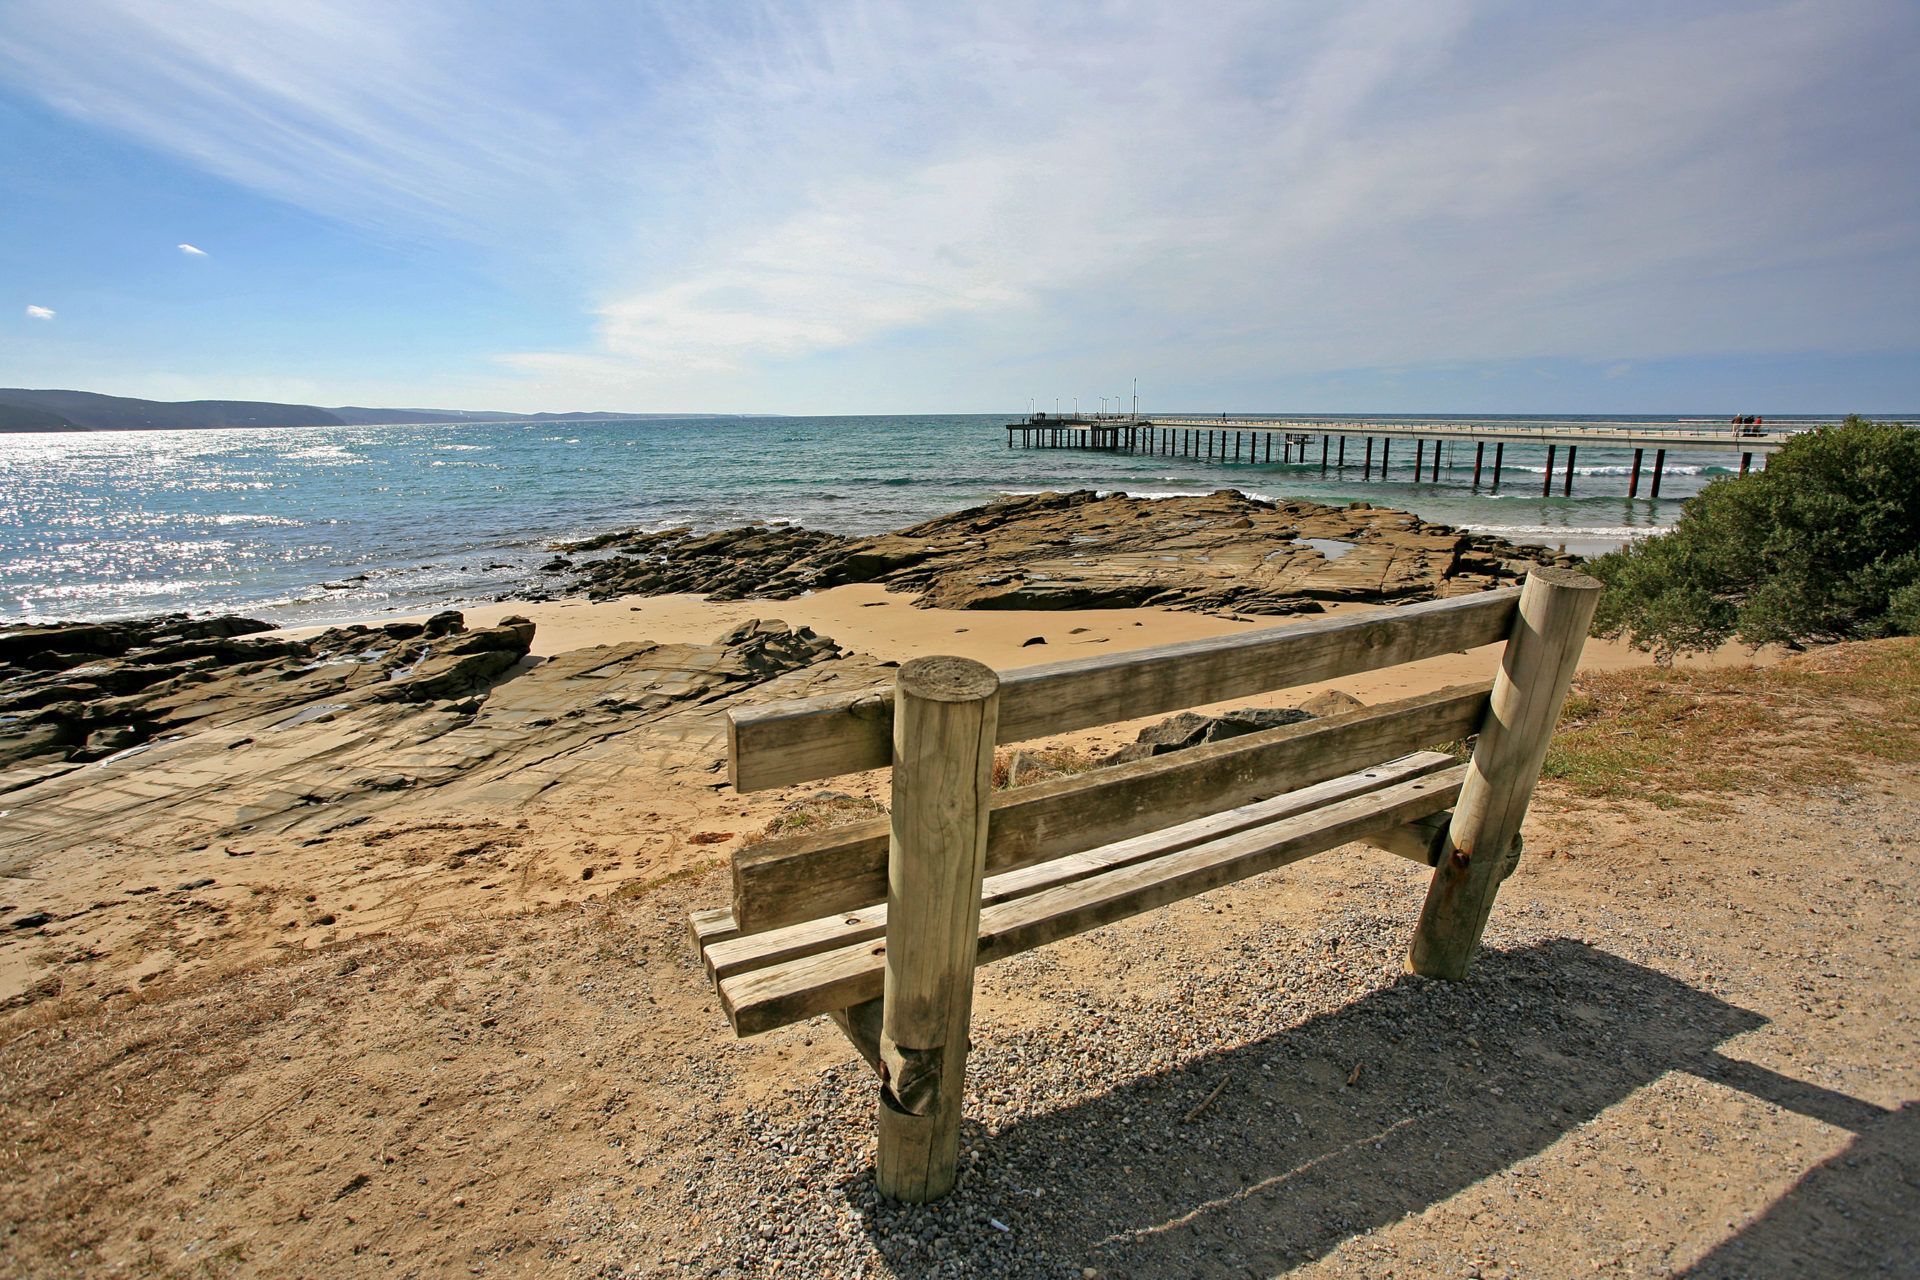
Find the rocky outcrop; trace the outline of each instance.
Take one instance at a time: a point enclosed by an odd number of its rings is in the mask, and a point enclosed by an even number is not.
[[[527,655],[535,625],[524,618],[508,618],[499,626],[469,630],[459,612],[449,610],[427,621],[335,628],[305,640],[264,635],[270,624],[238,617],[193,620],[176,615],[144,621],[0,628],[0,769],[95,761],[195,727],[214,726],[282,713],[329,715],[362,702],[439,700],[467,695],[483,689]]]
[[[680,779],[700,788],[723,785],[728,709],[740,704],[875,687],[891,676],[890,664],[845,652],[832,640],[775,620],[745,622],[704,645],[628,641],[518,662],[473,691],[467,680],[524,649],[531,623],[467,630],[449,613],[425,625],[338,629],[311,640],[312,654],[207,682],[209,702],[172,707],[166,733],[108,727],[0,774],[11,854],[37,858],[76,848],[134,847],[163,835],[185,848],[238,839],[308,841],[368,823],[508,811],[555,788],[575,798],[583,814],[607,800]],[[139,751],[87,760],[94,734],[100,750]]]
[[[584,564],[567,564],[551,572],[576,571],[585,575],[587,594],[598,600],[622,595],[701,594],[713,599],[790,598],[808,588],[784,581],[788,569],[856,541],[843,536],[796,527],[756,525],[697,535],[685,527],[649,533],[627,531],[556,546],[555,550],[570,555],[612,549],[612,556]]]
[[[716,598],[781,597],[852,583],[877,583],[917,594],[922,606],[964,609],[1045,609],[1159,606],[1266,615],[1319,611],[1328,601],[1397,602],[1453,595],[1517,580],[1532,563],[1567,559],[1362,503],[1337,508],[1303,501],[1275,503],[1226,490],[1200,497],[1145,499],[1083,491],[1011,497],[884,535],[854,538],[795,528],[758,526],[696,534],[688,529],[612,534],[556,548],[572,555],[599,554],[599,558],[567,563],[577,587],[596,599],[690,591]]]

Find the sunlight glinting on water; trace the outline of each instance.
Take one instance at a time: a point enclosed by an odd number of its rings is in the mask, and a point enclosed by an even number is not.
[[[1472,447],[1449,445],[1438,480],[1412,478],[1412,445],[1395,448],[1391,480],[1362,479],[1355,449],[1344,472],[1312,461],[1288,465],[1065,449],[1008,449],[1000,415],[843,418],[662,419],[585,423],[513,423],[0,435],[0,619],[124,616],[160,610],[241,610],[285,621],[338,620],[390,610],[485,599],[537,582],[551,542],[621,527],[724,526],[759,520],[862,534],[887,530],[1007,494],[1085,488],[1160,497],[1233,488],[1267,500],[1368,501],[1509,538],[1593,552],[1672,522],[1683,499],[1726,470],[1724,455],[1669,455],[1661,502],[1625,498],[1629,452],[1582,447],[1572,499],[1540,495],[1544,450],[1509,443],[1501,493],[1471,489]]]

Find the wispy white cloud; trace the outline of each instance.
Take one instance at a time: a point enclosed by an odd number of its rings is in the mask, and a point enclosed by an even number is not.
[[[203,257],[209,256],[207,252],[189,243],[179,243],[176,248],[185,256]]]
[[[41,306],[29,304],[25,308],[25,313],[28,317],[41,320],[52,320],[57,313],[52,309]]]
[[[594,340],[500,355],[503,382],[474,394],[504,402],[740,407],[968,403],[1126,369],[1199,387],[1252,385],[1273,375],[1559,356],[1612,363],[1693,353],[1881,350],[1920,347],[1919,136],[1898,124],[1920,113],[1906,55],[1920,44],[1920,10],[1899,0],[1513,7],[1482,0],[1361,0],[1347,5],[1230,0],[1178,15],[1150,6],[894,4],[619,7],[563,0],[535,30],[506,2],[17,0],[0,19],[0,77],[272,196],[395,235],[453,237],[591,286]]]
[[[1920,149],[1886,124],[1888,103],[1845,93],[1851,79],[1920,103],[1912,87],[1897,88],[1866,32],[1917,28],[1894,6],[1781,4],[1699,15],[1645,10],[1616,26],[1542,19],[1518,32],[1478,4],[1375,2],[1333,11],[1235,7],[1048,34],[1002,13],[963,33],[935,29],[919,47],[910,13],[893,29],[871,10],[856,36],[837,31],[828,83],[789,71],[734,86],[750,102],[782,102],[811,141],[842,100],[867,101],[879,119],[856,138],[910,128],[923,140],[880,167],[841,158],[792,183],[793,205],[747,233],[717,237],[669,278],[610,296],[601,308],[598,350],[508,357],[549,389],[585,383],[617,396],[746,384],[774,398],[828,356],[835,371],[908,383],[960,370],[941,394],[964,395],[983,375],[1043,387],[1147,365],[1161,383],[1239,383],[1266,374],[1538,356],[1616,357],[1920,343],[1920,320],[1897,296],[1920,282],[1920,236],[1907,206],[1840,193],[1914,187]],[[904,99],[893,83],[906,65],[918,88]]]

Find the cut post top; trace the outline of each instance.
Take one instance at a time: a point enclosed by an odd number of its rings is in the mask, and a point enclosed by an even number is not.
[[[976,660],[955,656],[937,655],[911,659],[899,669],[896,684],[897,688],[913,697],[929,701],[956,703],[979,701],[993,695],[1000,688],[1000,676],[994,669]]]
[[[1564,590],[1587,591],[1598,591],[1603,589],[1603,584],[1592,576],[1573,568],[1551,565],[1537,565],[1528,572],[1528,580],[1536,579],[1548,586]]]

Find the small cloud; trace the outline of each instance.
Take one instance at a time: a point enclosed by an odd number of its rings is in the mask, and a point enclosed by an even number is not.
[[[1605,370],[1604,375],[1607,379],[1619,379],[1627,376],[1633,371],[1633,365],[1629,362],[1619,362],[1610,366]]]
[[[188,256],[209,256],[207,252],[189,243],[181,243],[176,246],[180,252]]]
[[[54,318],[56,313],[53,309],[30,304],[25,307],[25,312],[28,317],[43,320],[50,320]]]

